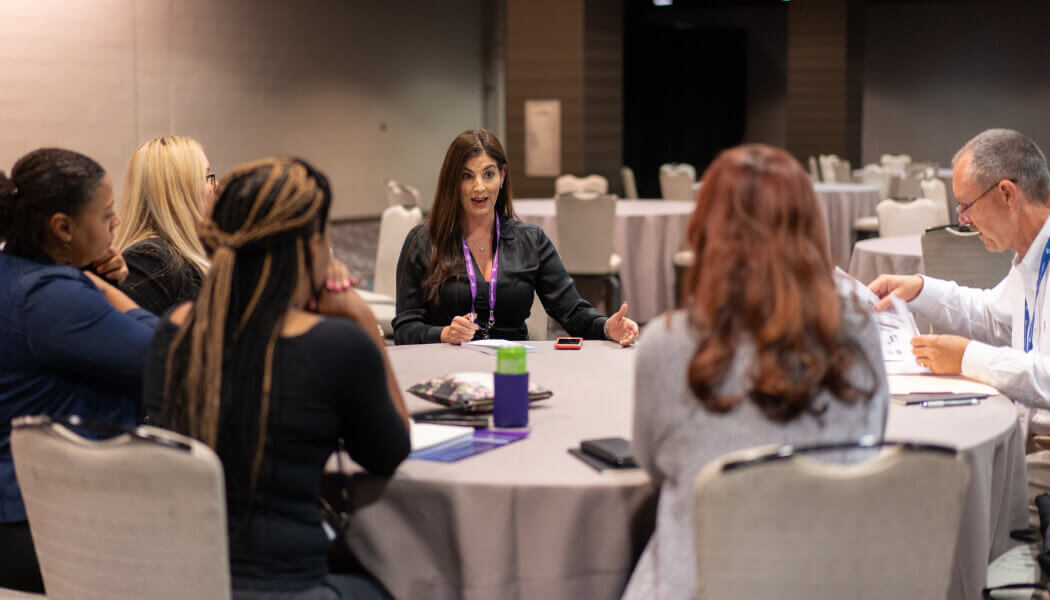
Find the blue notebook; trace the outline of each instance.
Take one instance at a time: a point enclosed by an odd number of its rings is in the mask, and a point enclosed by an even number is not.
[[[528,436],[529,431],[500,431],[484,429],[474,430],[473,436],[457,439],[410,453],[409,458],[442,462],[454,462],[492,450],[523,439]]]

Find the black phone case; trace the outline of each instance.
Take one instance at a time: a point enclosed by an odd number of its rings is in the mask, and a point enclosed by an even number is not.
[[[623,438],[601,438],[581,441],[580,450],[587,454],[598,458],[612,465],[625,468],[637,466],[634,460],[629,441]]]

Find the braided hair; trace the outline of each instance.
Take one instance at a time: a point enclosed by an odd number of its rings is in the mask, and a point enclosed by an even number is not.
[[[270,158],[239,166],[222,180],[211,217],[200,226],[200,237],[209,254],[211,266],[198,297],[172,341],[167,361],[163,418],[174,429],[203,441],[217,452],[224,465],[232,536],[243,527],[249,514],[265,446],[271,398],[274,349],[299,278],[299,268],[313,273],[307,240],[315,233],[323,232],[331,200],[327,179],[302,159]],[[311,280],[313,295],[320,293]]]

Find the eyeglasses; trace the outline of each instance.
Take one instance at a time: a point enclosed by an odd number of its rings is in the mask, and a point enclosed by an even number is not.
[[[999,179],[988,188],[980,194],[972,201],[966,204],[959,202],[958,218],[961,220],[969,221],[969,218],[964,215],[971,208],[983,197],[997,187],[1005,179]],[[1016,183],[1016,180],[1011,178],[1004,178],[1007,180]]]

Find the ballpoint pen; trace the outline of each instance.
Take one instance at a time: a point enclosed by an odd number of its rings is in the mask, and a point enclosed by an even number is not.
[[[936,408],[943,407],[966,406],[976,405],[980,403],[980,398],[966,398],[964,399],[957,399],[941,400],[925,401],[920,404],[924,408]]]

